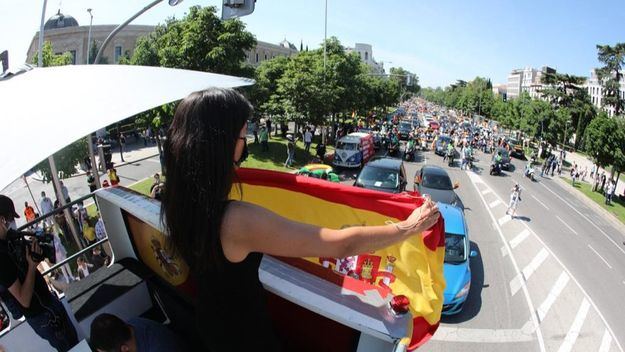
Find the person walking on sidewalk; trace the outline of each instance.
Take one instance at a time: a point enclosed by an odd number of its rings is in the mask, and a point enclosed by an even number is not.
[[[87,182],[91,193],[93,193],[96,189],[97,191],[97,184],[96,186],[95,178],[91,172],[92,171],[87,171]]]
[[[604,192],[604,188],[606,180],[606,177],[605,172],[602,172],[601,177],[600,192],[602,193]]]
[[[518,183],[516,183],[513,187],[511,191],[509,204],[507,209],[506,214],[511,216],[513,218],[515,217],[515,213],[518,206],[518,204],[521,200],[521,191],[520,187]]]
[[[615,188],[612,180],[608,180],[607,184],[605,188],[605,204],[607,205],[611,205],[612,197],[614,193],[614,188]]]
[[[312,142],[313,135],[310,130],[310,127],[307,127],[303,135],[304,142],[305,146],[305,150],[308,152],[310,152],[310,146]]]
[[[294,160],[295,148],[295,141],[293,136],[294,135],[288,134],[286,138],[287,138],[287,158],[285,162],[284,166],[290,168]]]
[[[266,152],[264,151],[269,151],[268,145],[269,133],[267,127],[264,125],[262,125],[260,131],[260,137],[259,135],[261,146],[261,151]]]

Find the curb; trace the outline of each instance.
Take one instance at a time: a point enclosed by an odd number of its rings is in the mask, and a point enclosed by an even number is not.
[[[159,155],[159,153],[139,158],[134,160],[128,161],[124,161],[123,163],[115,164],[115,168],[127,165],[132,163],[141,161],[152,158]],[[86,171],[82,171],[75,174],[65,178],[65,179],[69,179],[72,178],[86,175]],[[100,176],[102,176],[106,175],[106,172],[102,173],[98,172]],[[39,182],[43,182],[43,180],[37,179],[33,177],[33,179],[39,181]]]
[[[597,204],[596,202],[589,198],[581,192],[576,190],[569,184],[561,179],[562,176],[552,178],[562,185],[563,188],[594,210],[607,221],[613,225],[619,232],[620,230],[621,235],[625,235],[625,224],[620,221],[617,217]]]

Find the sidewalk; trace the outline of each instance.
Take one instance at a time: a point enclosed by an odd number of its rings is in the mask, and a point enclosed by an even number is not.
[[[583,171],[586,166],[588,169],[588,174],[585,180],[586,182],[591,183],[590,174],[593,164],[592,160],[581,154],[574,152],[567,152],[565,160],[572,164],[577,163],[579,171]],[[616,190],[615,195],[620,195],[624,194],[625,188],[625,182],[621,182],[621,180],[617,180],[617,186]],[[563,169],[562,175],[570,180],[570,169],[566,169],[566,173]],[[604,172],[608,178],[610,174],[610,170],[606,170],[602,168],[600,168],[599,173]]]

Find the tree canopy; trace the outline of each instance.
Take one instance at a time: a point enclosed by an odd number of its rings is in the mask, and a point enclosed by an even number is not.
[[[625,111],[625,101],[620,94],[620,88],[623,77],[623,67],[625,64],[625,43],[618,43],[614,46],[604,45],[597,45],[598,55],[598,60],[605,65],[598,69],[597,73],[603,87],[603,103],[614,108],[615,115],[618,115]]]

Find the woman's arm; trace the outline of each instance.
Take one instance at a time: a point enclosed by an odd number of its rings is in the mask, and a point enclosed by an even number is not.
[[[338,230],[318,227],[289,220],[259,206],[243,202],[232,202],[229,206],[224,217],[221,234],[221,241],[224,254],[231,262],[239,262],[245,259],[250,252],[258,252],[287,257],[329,257],[340,258],[383,248],[426,230],[435,224],[439,216],[438,208],[429,200],[420,208],[415,210],[408,219],[400,223],[380,226],[359,226]]]

